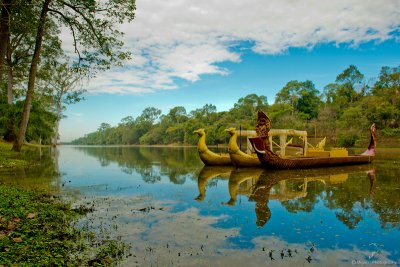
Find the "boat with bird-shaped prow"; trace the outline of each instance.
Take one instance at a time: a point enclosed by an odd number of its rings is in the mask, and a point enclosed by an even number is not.
[[[229,128],[225,130],[225,131],[231,135],[228,145],[228,150],[232,164],[238,167],[257,167],[261,166],[261,162],[258,158],[257,154],[254,153],[250,154],[243,152],[239,147],[237,143],[237,139],[238,135],[236,129],[234,128]]]
[[[207,147],[206,142],[206,134],[204,129],[199,129],[194,131],[194,133],[198,134],[199,138],[198,145],[197,147],[200,158],[205,165],[210,166],[221,166],[232,165],[232,163],[230,157],[228,153],[216,153],[212,151]]]

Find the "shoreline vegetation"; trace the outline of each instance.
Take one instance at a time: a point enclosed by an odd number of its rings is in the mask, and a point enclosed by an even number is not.
[[[207,145],[213,145],[227,143],[229,138],[224,129],[235,127],[237,131],[254,129],[256,112],[261,109],[268,115],[272,122],[272,129],[289,129],[304,130],[308,132],[308,137],[326,138],[326,145],[336,147],[358,147],[363,146],[364,140],[369,138],[369,127],[375,122],[379,140],[386,138],[395,140],[400,144],[400,93],[398,84],[400,80],[400,66],[393,67],[383,66],[378,77],[366,78],[355,65],[351,65],[338,75],[335,80],[322,88],[317,88],[311,80],[301,81],[293,80],[288,82],[276,95],[273,103],[269,101],[265,95],[249,94],[238,99],[228,111],[217,111],[217,107],[212,104],[206,104],[202,107],[188,112],[184,106],[173,107],[165,113],[156,107],[147,107],[135,118],[131,116],[123,117],[118,124],[113,126],[105,122],[101,123],[96,130],[72,141],[75,145],[124,145],[183,144],[196,145],[198,138],[192,132],[200,128],[204,128],[207,135]]]
[[[86,226],[79,226],[79,219],[89,212],[93,211],[92,207],[88,208],[84,206],[73,207],[70,203],[57,194],[50,193],[45,190],[20,188],[19,186],[5,184],[0,182],[0,267],[11,266],[113,266],[121,260],[129,249],[129,246],[118,239],[111,239],[107,233],[108,229],[100,229],[99,233],[95,233]],[[21,152],[11,151],[12,144],[0,141],[0,169],[9,169],[26,168],[39,163],[36,159],[31,159],[29,155],[30,145],[24,145]]]

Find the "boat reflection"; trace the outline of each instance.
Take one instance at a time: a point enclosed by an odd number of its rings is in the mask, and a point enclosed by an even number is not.
[[[375,193],[375,180],[376,182],[375,170],[373,169],[368,171],[367,170],[367,174],[370,182],[370,194],[372,197]]]
[[[296,170],[286,170],[276,171],[259,168],[206,167],[204,167],[200,173],[198,178],[199,196],[195,199],[200,201],[205,198],[206,185],[210,179],[216,178],[223,179],[229,176],[228,188],[230,199],[225,204],[229,206],[234,206],[239,195],[247,196],[249,201],[255,202],[256,225],[261,228],[271,219],[271,211],[267,204],[271,200],[278,201],[282,203],[287,203],[288,201],[300,199],[308,197],[309,187],[309,183],[319,183],[325,187],[329,187],[344,183],[348,180],[349,175],[365,173],[370,182],[370,189],[369,194],[373,196],[375,185],[375,170],[369,165],[359,165],[357,166],[347,166],[322,169]]]
[[[206,194],[206,187],[209,181],[214,178],[227,179],[229,178],[231,173],[234,168],[233,166],[204,166],[201,170],[198,177],[198,185],[199,195],[194,200],[201,201],[205,198]]]
[[[237,199],[237,195],[246,195],[249,197],[252,189],[256,184],[258,180],[261,175],[265,170],[261,168],[239,168],[241,169],[236,169],[231,172],[229,178],[228,187],[230,196],[230,200],[226,204],[231,206],[235,205]]]

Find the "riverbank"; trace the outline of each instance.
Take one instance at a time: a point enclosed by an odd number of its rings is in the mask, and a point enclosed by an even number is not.
[[[87,226],[78,225],[79,219],[83,217],[94,209],[81,206],[74,208],[57,193],[50,195],[48,191],[42,190],[24,189],[14,185],[0,184],[0,267],[9,266],[111,266],[116,264],[124,255],[129,246],[117,240],[108,238],[107,229],[98,229],[99,233],[92,232]],[[24,146],[21,153],[11,151],[12,144],[0,141],[0,169],[7,170],[22,170],[40,164],[39,159],[31,155],[39,148]]]
[[[21,168],[29,166],[29,160],[26,156],[25,153],[27,149],[28,148],[24,146],[21,152],[17,152],[11,151],[12,145],[11,143],[5,142],[0,140],[0,168]]]
[[[42,192],[17,188],[5,185],[0,185],[0,266],[109,266],[121,259],[127,246],[118,241],[100,238],[92,232],[76,227],[77,220],[91,210],[86,208],[80,207],[73,209],[70,205],[65,203],[58,198]]]
[[[125,145],[119,144],[97,145],[74,145],[76,146],[84,146],[93,147],[97,146],[116,147],[167,147],[174,148],[189,147],[187,148],[193,147],[197,147],[197,145],[176,143],[172,143],[170,144],[137,144]],[[400,148],[400,137],[394,137],[382,136],[378,135],[377,139],[379,147],[386,148]],[[356,142],[353,148],[364,148],[368,146],[369,142],[369,138],[364,138],[366,139],[361,139]],[[312,137],[308,136],[308,142],[315,145],[325,137]],[[206,144],[210,148],[228,148],[228,143],[223,144]],[[327,141],[326,147],[337,147],[338,145],[332,142]],[[62,143],[59,145],[73,145],[69,143]],[[246,144],[243,142],[243,146]]]

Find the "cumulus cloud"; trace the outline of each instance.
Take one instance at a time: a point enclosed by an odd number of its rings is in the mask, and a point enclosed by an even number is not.
[[[137,18],[130,24],[121,25],[122,30],[126,33],[125,38],[126,47],[133,53],[133,58],[124,69],[115,69],[94,79],[89,87],[90,91],[117,93],[144,93],[177,88],[175,79],[181,79],[191,82],[198,81],[203,74],[228,75],[230,70],[219,67],[218,62],[239,62],[241,57],[240,50],[231,48],[244,42],[252,44],[250,48],[253,52],[263,54],[278,54],[286,52],[290,47],[302,47],[311,49],[316,45],[322,43],[346,44],[355,47],[362,43],[370,41],[381,42],[392,38],[397,39],[400,22],[400,2],[396,0],[387,0],[383,3],[379,1],[369,0],[362,1],[352,0],[323,1],[315,0],[294,1],[290,0],[273,0],[269,1],[251,0],[246,1],[232,0],[208,0],[204,1],[184,0],[165,1],[161,0],[137,0]]]

